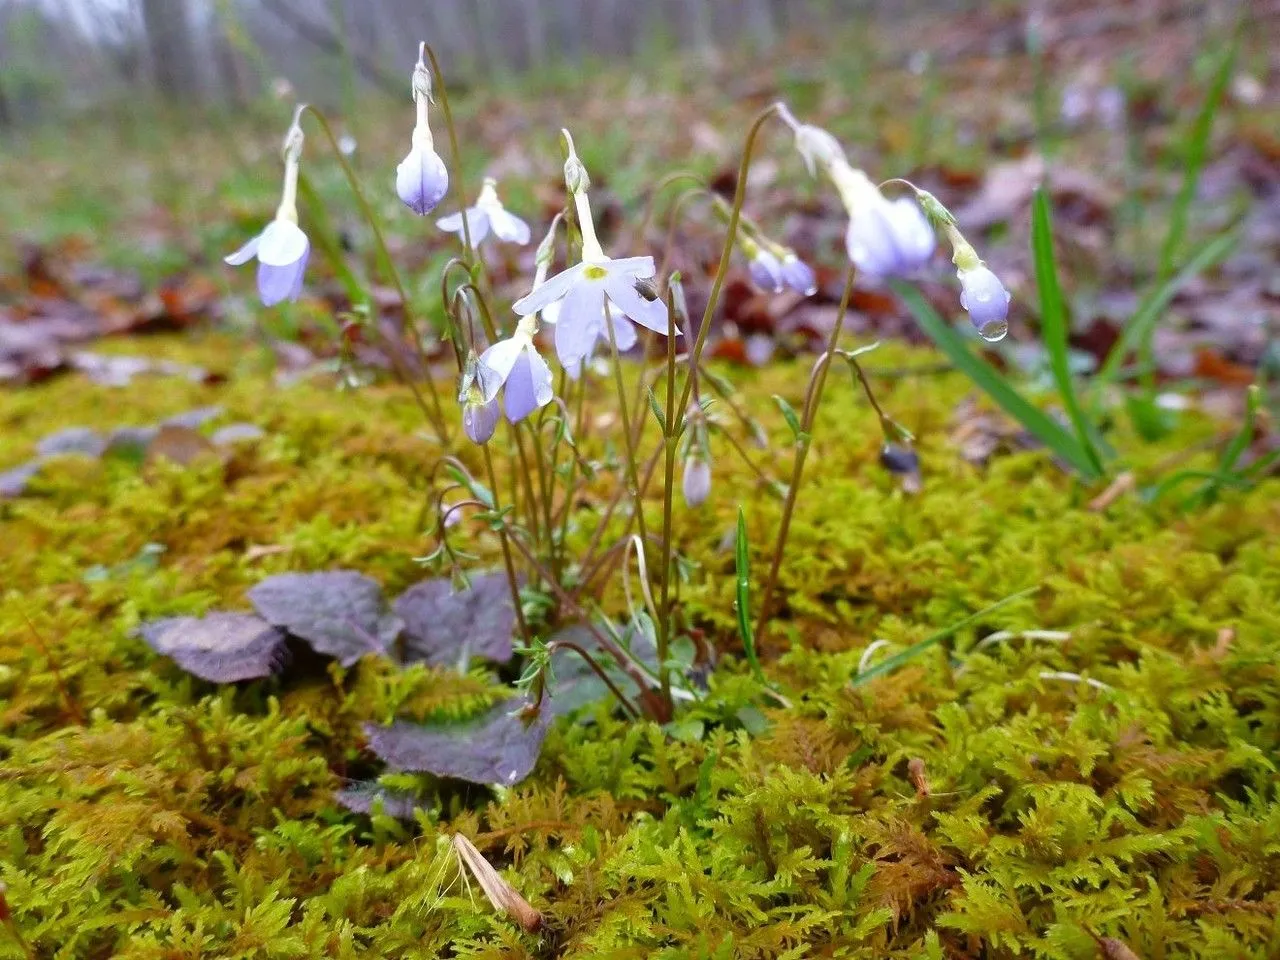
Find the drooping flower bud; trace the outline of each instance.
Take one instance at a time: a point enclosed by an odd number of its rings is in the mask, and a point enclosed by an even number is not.
[[[448,171],[435,149],[429,123],[428,106],[432,99],[431,74],[424,60],[423,45],[413,73],[412,92],[416,110],[416,120],[410,152],[397,167],[396,188],[400,199],[418,215],[425,216],[437,206],[447,192],[449,184]]]
[[[816,275],[813,269],[799,258],[793,251],[787,250],[780,262],[781,273],[784,285],[803,296],[811,296],[817,292],[818,288]]]
[[[478,362],[474,352],[468,352],[460,384],[458,400],[462,407],[463,431],[472,442],[482,445],[488,442],[496,428],[500,412],[499,402],[495,392],[486,400],[486,382],[489,374]]]
[[[763,290],[777,293],[782,291],[784,282],[781,263],[771,252],[759,247],[755,247],[748,264],[750,274],[754,283]]]
[[[685,459],[682,479],[682,492],[687,505],[696,508],[706,501],[711,491],[712,478],[710,465],[699,450],[692,450]]]
[[[971,269],[956,271],[961,284],[960,304],[968,311],[971,321],[983,339],[994,342],[1003,339],[1009,330],[1007,318],[1011,295],[996,275],[983,263]]]
[[[1003,339],[1008,329],[1007,317],[1011,296],[997,276],[988,268],[961,232],[956,218],[934,195],[905,181],[898,181],[911,188],[927,218],[942,231],[953,248],[953,260],[961,286],[961,304],[968,312],[975,328],[984,339],[994,342]]]

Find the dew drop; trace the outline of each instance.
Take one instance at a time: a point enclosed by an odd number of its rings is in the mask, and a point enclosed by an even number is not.
[[[993,320],[984,325],[979,331],[980,336],[985,340],[989,342],[998,342],[1006,337],[1008,330],[1008,323],[1003,320]]]

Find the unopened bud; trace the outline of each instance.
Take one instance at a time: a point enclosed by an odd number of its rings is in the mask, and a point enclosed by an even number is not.
[[[682,479],[682,492],[687,505],[691,507],[697,507],[706,501],[710,494],[711,490],[712,477],[709,463],[704,459],[700,452],[690,453],[685,461]]]
[[[571,194],[575,194],[587,191],[591,185],[590,178],[584,165],[577,155],[572,136],[567,129],[562,129],[562,139],[567,155],[564,165],[564,176],[566,188]]]

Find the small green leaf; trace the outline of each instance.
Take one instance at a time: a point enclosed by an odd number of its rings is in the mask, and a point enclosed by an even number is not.
[[[648,400],[652,411],[659,423],[664,437],[668,435],[668,427],[666,417],[651,386],[647,391]]]
[[[780,395],[776,394],[771,397],[779,408],[789,427],[790,427],[797,442],[801,441],[804,435],[799,419],[794,409],[788,401]]]

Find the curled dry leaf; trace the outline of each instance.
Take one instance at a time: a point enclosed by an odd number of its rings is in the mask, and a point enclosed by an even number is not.
[[[497,871],[478,850],[471,841],[461,834],[454,834],[451,841],[452,847],[460,862],[465,865],[480,885],[493,907],[497,910],[512,917],[526,932],[533,933],[541,927],[542,917]]]
[[[186,671],[211,682],[225,683],[264,677],[274,672],[282,662],[285,654],[285,635],[258,617],[250,614],[215,612],[202,618],[190,617],[167,618],[144,624],[139,632],[153,650],[172,659]]]

